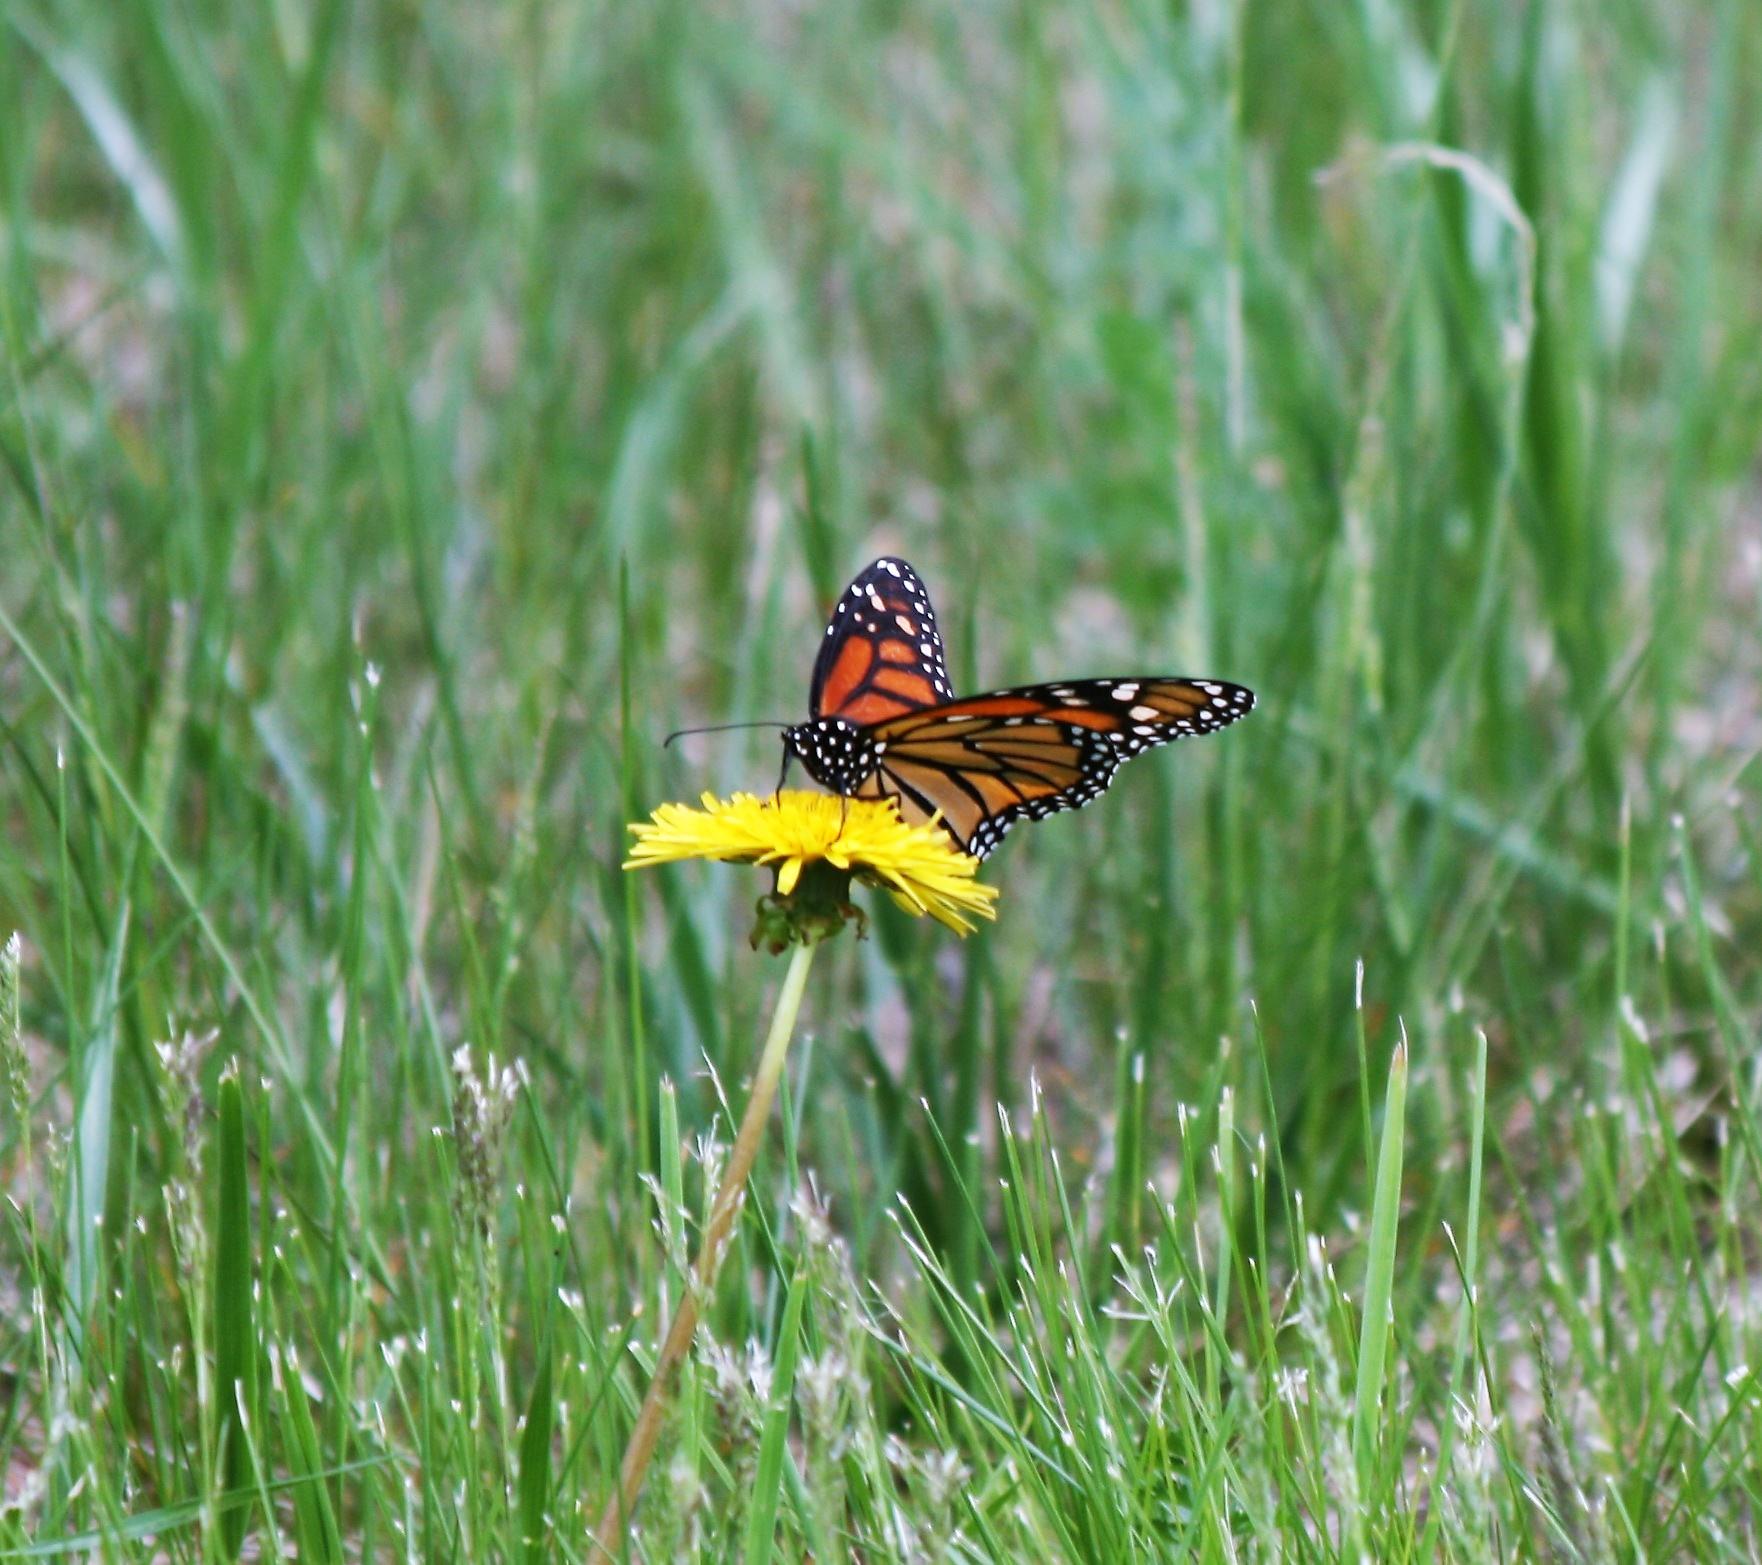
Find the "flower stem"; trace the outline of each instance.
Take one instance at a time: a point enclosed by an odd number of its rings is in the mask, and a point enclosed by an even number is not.
[[[617,1491],[608,1499],[594,1533],[601,1552],[615,1558],[621,1547],[623,1531],[641,1493],[645,1474],[659,1434],[672,1375],[691,1347],[702,1300],[710,1296],[762,1137],[793,1033],[815,944],[806,942],[793,948],[732,1152],[713,1202],[690,1279],[680,1298],[622,1461]]]

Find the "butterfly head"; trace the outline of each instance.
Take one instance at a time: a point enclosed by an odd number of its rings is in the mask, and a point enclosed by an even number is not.
[[[875,771],[879,760],[879,749],[862,727],[840,718],[820,718],[785,729],[782,737],[787,752],[799,758],[813,779],[837,794],[851,795]]]

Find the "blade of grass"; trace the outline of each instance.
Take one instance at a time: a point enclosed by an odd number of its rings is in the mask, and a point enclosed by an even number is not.
[[[527,1408],[525,1426],[521,1434],[518,1477],[518,1509],[521,1531],[521,1557],[531,1565],[538,1565],[554,1556],[548,1514],[551,1498],[551,1453],[554,1412],[553,1381],[554,1346],[548,1324],[539,1347],[538,1366]]]
[[[87,1036],[76,1062],[77,1091],[73,1147],[72,1192],[67,1211],[66,1307],[64,1322],[75,1363],[82,1358],[85,1335],[97,1301],[101,1230],[111,1163],[114,1083],[119,1037],[117,1003],[121,971],[130,928],[131,907],[126,901],[119,910],[93,1005]]]
[[[774,1556],[777,1507],[787,1449],[786,1442],[800,1339],[801,1316],[809,1289],[806,1270],[798,1270],[790,1285],[774,1349],[770,1404],[765,1416],[745,1538],[745,1558],[749,1565],[766,1565]]]
[[[346,1554],[327,1483],[339,1470],[325,1468],[318,1435],[310,1410],[307,1392],[296,1356],[283,1352],[275,1376],[280,1411],[283,1455],[291,1474],[284,1484],[293,1501],[300,1560],[312,1560],[321,1565],[340,1565]],[[372,1458],[351,1466],[365,1466],[385,1458]]]
[[[1368,1245],[1365,1287],[1353,1405],[1354,1450],[1361,1495],[1373,1492],[1386,1361],[1393,1320],[1392,1289],[1400,1204],[1408,1056],[1405,1027],[1390,1062]]]
[[[626,953],[626,1015],[630,1053],[627,1081],[634,1117],[634,1151],[628,1162],[632,1189],[652,1156],[649,1128],[649,1083],[638,937],[637,889],[633,876],[622,875],[624,933]],[[631,626],[628,560],[619,558],[619,779],[624,821],[638,820],[641,815],[637,802],[638,777],[632,719],[632,686],[635,640]]]
[[[219,1088],[216,1158],[217,1209],[213,1290],[213,1319],[215,1370],[219,1401],[219,1470],[228,1490],[242,1490],[255,1482],[242,1421],[248,1419],[258,1428],[257,1366],[258,1348],[254,1322],[249,1176],[242,1092],[235,1060],[222,1077]],[[226,1558],[237,1559],[251,1517],[251,1506],[242,1505],[226,1512],[221,1521],[221,1546]]]
[[[1470,1101],[1469,1120],[1470,1171],[1465,1209],[1464,1247],[1459,1256],[1463,1303],[1449,1385],[1452,1405],[1461,1402],[1463,1375],[1478,1373],[1477,1326],[1479,1259],[1479,1236],[1484,1159],[1488,1043],[1484,1030],[1475,1029],[1475,1059],[1469,1084]],[[1451,1417],[1441,1425],[1438,1455],[1433,1472],[1425,1525],[1416,1554],[1423,1559],[1435,1558],[1436,1542],[1444,1517],[1444,1491],[1452,1475],[1457,1433],[1457,1420]]]

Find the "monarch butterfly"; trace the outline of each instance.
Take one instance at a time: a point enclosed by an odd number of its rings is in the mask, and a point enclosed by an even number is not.
[[[1104,791],[1123,762],[1158,745],[1222,728],[1248,714],[1255,702],[1251,690],[1220,680],[1141,676],[1086,679],[1026,686],[955,700],[930,600],[916,573],[903,560],[883,556],[860,573],[839,598],[822,641],[810,685],[811,720],[784,728],[785,763],[797,756],[814,779],[839,795],[893,799],[907,823],[937,818],[962,850],[982,859],[1017,821],[1082,807]]]

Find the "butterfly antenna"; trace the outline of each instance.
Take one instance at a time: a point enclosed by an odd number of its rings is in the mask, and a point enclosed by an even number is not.
[[[663,748],[669,747],[674,741],[683,737],[701,734],[715,733],[746,729],[768,727],[783,729],[790,727],[788,723],[776,721],[758,721],[754,722],[741,722],[701,727],[684,728],[668,734],[663,742]]]

